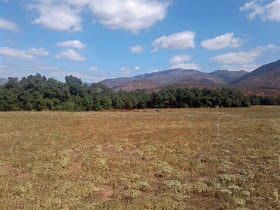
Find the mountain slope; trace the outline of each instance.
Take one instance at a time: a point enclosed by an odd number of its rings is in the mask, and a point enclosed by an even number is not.
[[[260,67],[252,72],[232,82],[231,84],[247,93],[248,94],[269,95],[280,95],[280,60],[278,60],[278,61],[264,65]]]
[[[123,85],[116,89],[116,91],[125,90],[123,91],[127,91],[144,90],[148,90],[157,88],[162,86],[162,85],[151,80],[137,80],[133,81]]]
[[[221,78],[222,79],[224,83],[230,83],[246,75],[247,74],[249,73],[243,70],[237,71],[220,70],[216,70],[218,71],[212,72],[211,71],[210,75]]]
[[[264,84],[265,77],[270,78],[268,77],[275,76],[276,76],[275,80],[279,80],[280,78],[277,76],[279,76],[280,64],[280,60],[273,62],[262,66],[248,74],[230,83],[230,84],[237,85],[245,84],[246,83],[250,80],[255,80],[259,78],[261,81],[262,79],[262,84]],[[260,86],[262,85],[258,84],[258,83],[254,85]],[[266,82],[268,87],[269,86],[270,86],[268,82]]]
[[[135,81],[135,79],[128,77],[123,77],[121,78],[107,79],[100,82],[98,83],[102,83],[104,84],[110,88],[116,89],[130,82]]]

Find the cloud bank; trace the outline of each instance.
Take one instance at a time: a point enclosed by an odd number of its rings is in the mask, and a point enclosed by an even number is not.
[[[97,18],[104,27],[111,29],[119,29],[128,31],[133,33],[137,33],[142,30],[150,28],[158,22],[163,20],[166,16],[170,1],[160,0],[82,0],[40,0],[33,0],[28,8],[37,12],[37,16],[32,23],[41,25],[46,28],[59,31],[70,31],[74,32],[83,30],[81,25],[82,21],[82,11],[91,11],[93,18]]]
[[[214,37],[216,38],[206,40],[201,43],[201,46],[209,50],[218,50],[228,48],[237,48],[241,47],[243,43],[241,39],[240,38],[236,38],[234,37],[234,33],[227,33],[225,34],[220,36]]]
[[[266,20],[275,21],[280,22],[280,0],[275,0],[268,4],[263,4],[263,1],[259,1],[256,0],[248,2],[242,7],[240,7],[240,10],[243,11],[248,12],[248,13],[247,17],[251,20],[255,19],[258,15],[261,19]]]

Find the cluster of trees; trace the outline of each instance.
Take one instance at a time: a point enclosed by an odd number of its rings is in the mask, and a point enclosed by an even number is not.
[[[252,95],[250,96],[249,97],[250,103],[253,105],[280,105],[280,95],[279,97],[271,96],[262,96]]]
[[[216,90],[193,88],[170,88],[149,94],[147,92],[139,90],[131,92],[122,91],[116,92],[104,85],[99,83],[95,83],[90,85],[84,84],[81,79],[73,76],[66,76],[65,83],[60,82],[52,78],[47,79],[46,77],[38,74],[34,76],[23,77],[20,81],[16,78],[10,78],[6,84],[0,86],[0,111],[38,110],[36,111],[47,110],[82,111],[99,110],[103,109],[107,110],[114,109],[133,109],[160,108],[209,107],[247,107],[253,104],[264,104],[271,103],[265,98],[263,99],[257,96],[247,97],[240,91],[232,88],[214,89]],[[280,101],[275,99],[280,105]]]

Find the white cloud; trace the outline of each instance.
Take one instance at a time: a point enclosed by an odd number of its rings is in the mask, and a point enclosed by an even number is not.
[[[228,70],[233,71],[237,71],[244,70],[250,72],[258,68],[259,66],[260,68],[260,65],[253,63],[249,64],[244,64],[238,65],[240,64],[234,65],[223,65],[222,68]]]
[[[254,19],[257,15],[263,15],[264,13],[263,8],[259,5],[255,2],[257,1],[252,1],[247,3],[242,7],[240,7],[240,10],[243,11],[252,10],[250,14],[247,16],[250,20]]]
[[[46,48],[31,48],[27,50],[20,50],[12,48],[6,47],[1,47],[0,50],[0,56],[8,57],[17,60],[21,60],[28,61],[35,60],[37,57],[42,56],[49,56],[49,52],[44,49]]]
[[[201,46],[209,50],[217,50],[227,48],[236,48],[241,47],[243,43],[241,39],[237,38],[234,37],[234,33],[227,33],[225,34],[220,36],[214,37],[216,38],[206,40],[201,43]]]
[[[80,61],[81,62],[86,60],[86,58],[77,53],[75,50],[71,49],[68,49],[56,55],[55,57],[59,59],[63,58],[64,59],[76,61]]]
[[[263,53],[263,52],[268,50],[277,48],[276,46],[272,45],[268,45],[266,46],[258,47],[250,51],[246,52],[241,51],[239,52],[231,52],[217,56],[213,58],[212,59],[219,63],[226,64],[249,64],[255,62],[257,58],[261,56]]]
[[[137,33],[141,30],[149,28],[166,17],[170,1],[164,0],[88,0],[32,0],[36,2],[28,6],[29,8],[37,10],[40,16],[34,20],[33,23],[42,25],[47,28],[60,31],[81,31],[82,29],[81,25],[82,19],[81,13],[84,11],[90,10],[95,18],[99,20],[101,24],[110,29],[121,29],[129,31],[133,33]]]
[[[90,0],[61,0],[73,6],[77,6],[81,7],[89,5],[92,1]]]
[[[122,74],[129,75],[131,74],[131,72],[130,68],[124,67],[123,66],[120,70],[121,75]]]
[[[140,66],[135,66],[134,69],[135,71],[139,71],[141,69]]]
[[[202,68],[199,64],[191,63],[180,63],[178,64],[173,65],[172,64],[171,69],[175,69],[180,68],[178,69],[183,69],[190,70],[188,69],[197,70],[202,70]]]
[[[163,70],[155,69],[148,72],[149,73],[154,73],[161,72]]]
[[[68,48],[83,49],[87,47],[86,45],[82,43],[78,40],[72,40],[70,41],[66,41],[57,43],[56,46],[59,47]]]
[[[140,30],[150,28],[159,21],[161,21],[165,18],[167,13],[167,9],[169,5],[167,1],[151,0],[97,0],[92,0],[89,7],[93,13],[93,15],[97,17],[104,26],[113,29],[123,29],[129,31],[133,33],[138,33]]]
[[[11,21],[3,19],[4,18],[0,18],[0,29],[4,29],[16,32],[19,30],[19,26],[15,23]]]
[[[158,48],[154,48],[149,52],[154,53],[158,52]]]
[[[264,20],[280,21],[280,0],[275,0],[268,4],[259,4],[263,2],[264,1],[259,1],[255,0],[245,4],[244,6],[239,9],[242,11],[247,11],[250,13],[246,16],[251,20],[252,20],[259,16]]]
[[[138,71],[142,68],[140,66],[136,66],[133,68],[123,67],[120,69],[120,73],[123,74],[127,75],[131,75],[133,71]]]
[[[280,21],[280,0],[275,0],[275,1],[270,4],[269,4],[265,6],[265,10],[267,11],[267,15],[269,20]]]
[[[182,32],[176,33],[169,36],[163,36],[159,38],[153,42],[153,46],[156,48],[152,51],[157,51],[157,48],[172,49],[181,49],[194,48],[196,47],[194,39],[195,39],[196,33],[191,31],[184,31]]]
[[[81,20],[80,14],[81,10],[78,8],[74,8],[64,3],[61,3],[61,1],[57,1],[49,0],[50,1],[36,0],[37,4],[33,4],[28,6],[30,7],[28,8],[37,10],[39,14],[39,17],[34,20],[32,24],[38,24],[43,26],[49,29],[60,31],[82,31],[81,23],[82,19]]]
[[[213,58],[213,60],[214,60],[220,63],[225,64],[236,64],[234,63],[241,64],[246,64],[254,62],[254,61],[262,54],[258,51],[251,50],[253,51],[245,52],[232,52],[220,55]]]
[[[279,50],[280,48],[275,46],[276,45],[269,45],[265,46],[261,46],[247,52],[239,51],[241,52],[232,52],[220,55],[210,59],[217,61],[215,62],[217,62],[222,64],[222,68],[225,69],[233,71],[237,71],[241,70],[250,71],[257,69],[259,65],[255,63],[257,59],[263,55],[266,51]]]
[[[199,64],[191,63],[187,63],[192,59],[191,56],[187,55],[178,55],[176,56],[175,56],[169,60],[170,65],[171,63],[171,68],[169,69],[175,69],[179,68],[183,69],[187,69],[202,70],[202,68]]]
[[[191,56],[187,55],[176,55],[178,56],[173,56],[175,57],[171,58],[169,62],[174,65],[177,64],[188,62],[191,60]]]
[[[92,66],[87,69],[93,72],[92,73],[96,76],[103,77],[110,77],[113,75],[111,74],[106,72],[100,71],[100,69],[99,68],[95,66]]]
[[[99,72],[99,68],[94,66],[92,66],[88,68],[90,71]]]
[[[138,45],[130,48],[130,52],[134,54],[140,54],[144,52],[144,48],[142,46]]]
[[[31,55],[38,56],[49,56],[49,52],[44,48],[31,48],[26,51],[26,52]]]

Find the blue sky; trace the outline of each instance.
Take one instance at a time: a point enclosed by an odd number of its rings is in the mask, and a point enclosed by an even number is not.
[[[10,76],[19,78],[38,73],[64,81],[64,76],[71,74],[80,78],[85,82],[96,82],[107,78],[131,76],[151,72],[175,68],[196,69],[205,72],[210,72],[222,69],[251,71],[262,65],[279,59],[280,45],[280,0],[229,0],[225,1],[217,0],[206,1],[198,0],[81,0],[27,0],[23,1],[9,0],[0,0],[0,78],[6,78]]]

